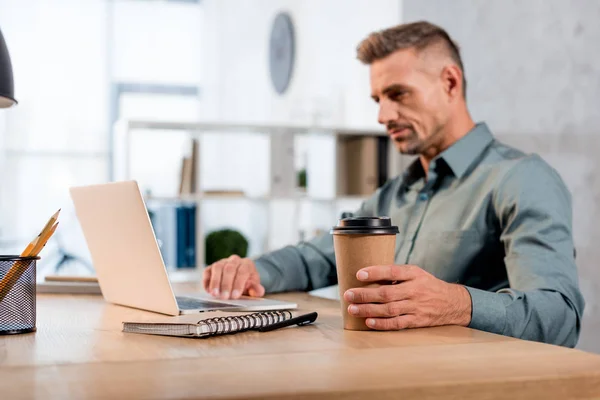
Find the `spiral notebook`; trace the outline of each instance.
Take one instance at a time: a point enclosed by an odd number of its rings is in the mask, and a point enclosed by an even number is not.
[[[236,333],[263,328],[270,325],[279,323],[293,318],[292,312],[288,311],[269,311],[271,312],[239,313],[211,312],[199,320],[197,315],[194,321],[187,321],[179,319],[180,322],[123,322],[123,332],[156,335],[199,338]]]

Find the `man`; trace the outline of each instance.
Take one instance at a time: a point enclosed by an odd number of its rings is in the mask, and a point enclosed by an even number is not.
[[[400,283],[374,288],[352,288],[343,295],[350,304],[348,313],[367,318],[367,324],[378,331],[455,324],[500,334],[573,347],[577,342],[584,302],[579,290],[572,236],[570,195],[558,174],[536,155],[526,155],[495,140],[485,123],[475,124],[468,113],[465,97],[466,82],[459,49],[444,30],[425,21],[402,25],[372,34],[358,46],[358,59],[369,66],[372,97],[379,105],[378,121],[386,127],[390,137],[401,153],[418,155],[418,159],[402,174],[382,187],[357,210],[356,216],[390,216],[399,229],[394,266],[368,266],[357,273],[361,281],[396,281]],[[267,254],[254,261],[233,256],[209,266],[204,273],[204,287],[211,293],[224,299],[242,295],[263,296],[266,291],[308,290],[336,283],[335,261],[331,235],[324,236]]]

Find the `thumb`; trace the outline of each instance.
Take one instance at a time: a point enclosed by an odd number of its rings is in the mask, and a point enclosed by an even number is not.
[[[259,283],[261,282],[252,281],[254,282],[249,282],[248,289],[248,294],[253,297],[260,297],[264,296],[265,292],[265,288]]]

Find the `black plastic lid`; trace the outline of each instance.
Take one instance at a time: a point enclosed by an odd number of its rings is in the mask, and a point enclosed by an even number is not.
[[[332,234],[356,234],[379,235],[394,235],[399,233],[398,227],[391,224],[391,219],[388,217],[353,217],[349,218],[340,219],[338,225],[332,228],[330,232]]]

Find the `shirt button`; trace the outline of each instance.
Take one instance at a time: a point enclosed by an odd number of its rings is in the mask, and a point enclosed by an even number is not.
[[[420,193],[418,197],[419,199],[419,200],[423,201],[427,201],[429,199],[429,195],[426,193]]]

